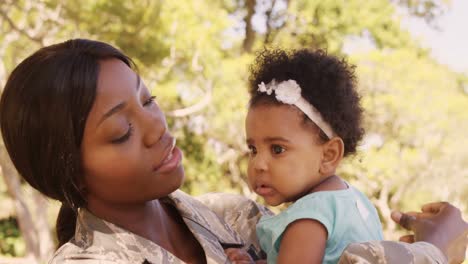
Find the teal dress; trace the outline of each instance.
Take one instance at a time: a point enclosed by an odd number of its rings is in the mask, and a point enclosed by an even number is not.
[[[355,242],[363,242],[368,241],[383,240],[382,227],[376,210],[372,204],[366,196],[352,186],[345,190],[329,191],[322,191],[309,194],[299,199],[286,210],[275,216],[263,216],[257,225],[257,234],[262,248],[267,254],[267,260],[268,264],[276,263],[283,233],[289,224],[300,219],[313,219],[323,224],[328,233],[323,263],[337,263],[342,253],[348,244]]]

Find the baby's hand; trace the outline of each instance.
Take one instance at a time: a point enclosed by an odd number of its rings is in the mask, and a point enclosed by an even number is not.
[[[231,262],[237,264],[250,264],[255,263],[251,257],[244,249],[238,248],[229,248],[225,250],[225,252]]]

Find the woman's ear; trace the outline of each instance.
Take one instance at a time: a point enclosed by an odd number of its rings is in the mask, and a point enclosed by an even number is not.
[[[343,157],[344,153],[344,143],[340,137],[334,137],[323,145],[323,155],[321,164],[320,169],[320,173],[323,175],[331,175],[335,173],[335,171]]]

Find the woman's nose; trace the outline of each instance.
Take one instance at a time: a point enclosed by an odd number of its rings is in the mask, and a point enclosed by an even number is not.
[[[144,131],[143,138],[143,142],[145,146],[150,147],[157,143],[166,132],[167,128],[167,124],[164,115],[161,111],[156,112],[146,112],[142,120]]]

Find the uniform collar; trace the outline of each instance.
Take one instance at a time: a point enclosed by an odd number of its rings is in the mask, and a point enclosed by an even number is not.
[[[183,263],[183,261],[153,242],[116,225],[106,221],[94,215],[86,209],[80,209],[78,215],[77,224],[73,243],[83,249],[96,250],[102,250],[116,255],[116,258],[123,258],[132,260],[132,263],[162,263],[168,260],[172,263]],[[226,263],[228,261],[221,244],[226,243],[239,244],[243,244],[242,239],[222,220],[217,215],[204,205],[190,196],[181,191],[177,190],[165,198],[160,200],[171,204],[178,210],[187,226],[204,249],[207,263]]]

